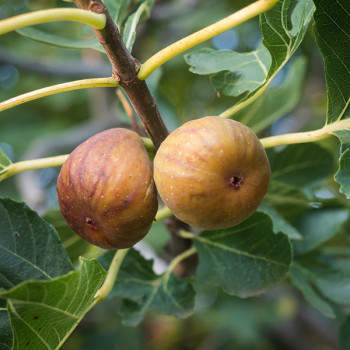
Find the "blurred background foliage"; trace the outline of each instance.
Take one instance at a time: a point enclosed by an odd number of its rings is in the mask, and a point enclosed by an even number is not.
[[[212,349],[311,350],[316,349],[323,350],[338,349],[334,323],[306,304],[296,290],[285,285],[275,289],[262,297],[244,300],[227,296],[215,290],[198,290],[195,315],[186,320],[179,320],[150,313],[140,327],[130,328],[122,326],[116,310],[118,301],[108,300],[89,312],[77,329],[62,348],[67,350],[74,349],[147,349],[151,350],[190,349],[207,350]],[[1,113],[0,146],[13,161],[51,156],[70,152],[74,147],[93,134],[108,127],[131,125],[113,89],[92,89],[59,94],[21,105]],[[5,100],[23,93],[51,85],[78,79],[109,76],[111,70],[105,54],[91,50],[75,50],[55,47],[25,38],[17,33],[10,33],[0,37],[0,101]],[[233,105],[233,99],[217,95],[206,76],[191,74],[182,54],[166,64],[149,78],[148,82],[167,126],[171,131],[188,120],[208,115],[217,115]],[[141,62],[165,46],[245,6],[248,1],[214,0],[157,0],[153,9],[151,18],[139,26],[133,54]],[[260,136],[318,128],[324,124],[326,109],[326,97],[322,59],[315,43],[311,26],[297,54],[307,57],[307,69],[298,107],[261,132]],[[0,183],[0,194],[24,201],[53,223],[63,237],[71,234],[59,215],[55,187],[59,167],[22,173]],[[258,19],[253,19],[199,46],[245,52],[256,48],[260,42]],[[0,19],[24,12],[48,8],[73,6],[72,4],[57,0],[0,0]],[[62,36],[79,38],[80,33],[91,37],[91,31],[77,24],[65,22],[45,24],[45,31]],[[160,254],[168,238],[167,232],[160,222],[153,227],[146,241]],[[71,258],[74,263],[81,252],[87,252],[84,247],[76,247],[77,242],[70,242]],[[288,66],[273,81],[276,87],[283,82]],[[329,140],[325,146],[335,153],[336,140]],[[163,267],[160,260],[156,262],[160,273]]]

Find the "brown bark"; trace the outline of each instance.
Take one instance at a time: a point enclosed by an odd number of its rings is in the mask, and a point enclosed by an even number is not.
[[[140,65],[138,61],[130,54],[125,46],[117,26],[109,15],[108,10],[101,0],[74,0],[75,5],[79,8],[97,13],[103,13],[107,16],[106,26],[103,30],[94,29],[95,35],[105,50],[111,63],[113,75],[125,92],[142,122],[147,133],[152,139],[156,150],[169,133],[161,117],[154,99],[147,86],[146,82],[138,79],[137,74]]]

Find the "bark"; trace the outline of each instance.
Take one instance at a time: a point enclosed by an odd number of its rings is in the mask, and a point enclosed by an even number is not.
[[[106,26],[103,30],[94,29],[95,35],[103,47],[111,63],[112,67],[113,76],[124,90],[144,126],[147,133],[152,139],[156,150],[169,133],[161,117],[154,99],[147,86],[146,82],[138,79],[137,75],[140,65],[138,61],[131,55],[125,46],[117,26],[113,21],[109,14],[108,10],[101,0],[74,0],[75,5],[79,8],[97,13],[104,13],[107,18]]]

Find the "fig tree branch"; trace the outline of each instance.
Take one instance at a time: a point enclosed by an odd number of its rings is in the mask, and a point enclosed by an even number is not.
[[[78,8],[97,13],[104,13],[106,16],[106,25],[102,30],[94,29],[94,33],[101,44],[104,48],[112,66],[113,75],[125,92],[144,126],[147,133],[152,139],[156,150],[168,134],[168,131],[161,117],[154,99],[147,86],[146,82],[139,79],[137,75],[140,65],[138,61],[129,53],[123,41],[118,28],[110,16],[107,8],[104,4],[102,0],[75,0],[73,1]]]
[[[151,57],[142,65],[138,74],[139,79],[143,80],[150,76],[154,70],[169,60],[183,52],[236,26],[270,9],[279,1],[277,0],[260,0],[253,3],[225,18],[188,36],[166,47]]]
[[[44,23],[56,21],[74,21],[82,23],[88,24],[96,28],[102,29],[105,25],[106,21],[105,15],[93,13],[77,9],[63,9],[59,8],[57,9],[52,9],[32,12],[23,14],[6,19],[0,21],[0,35],[28,26]]]
[[[117,82],[112,78],[93,78],[91,79],[86,79],[69,82],[51,86],[29,92],[15,97],[0,103],[0,112],[5,110],[27,102],[41,98],[47,96],[59,93],[64,92],[81,89],[101,87],[114,87],[118,86],[118,82]]]

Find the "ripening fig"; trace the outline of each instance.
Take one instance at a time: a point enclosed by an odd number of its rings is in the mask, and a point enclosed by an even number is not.
[[[250,128],[236,121],[213,116],[210,116],[187,122],[170,134],[161,145],[154,159],[154,179],[159,193],[163,201],[180,220],[197,228],[210,230],[231,227],[240,223],[249,217],[258,207],[267,191],[270,178],[270,168],[267,156],[263,147],[258,138]]]
[[[157,209],[157,196],[153,180],[151,163],[140,137],[133,131],[121,128],[114,128],[96,134],[80,145],[71,153],[62,168],[57,181],[57,191],[60,208],[63,215],[69,226],[80,236],[87,241],[95,245],[106,249],[125,248],[131,247],[145,236],[152,225]]]

